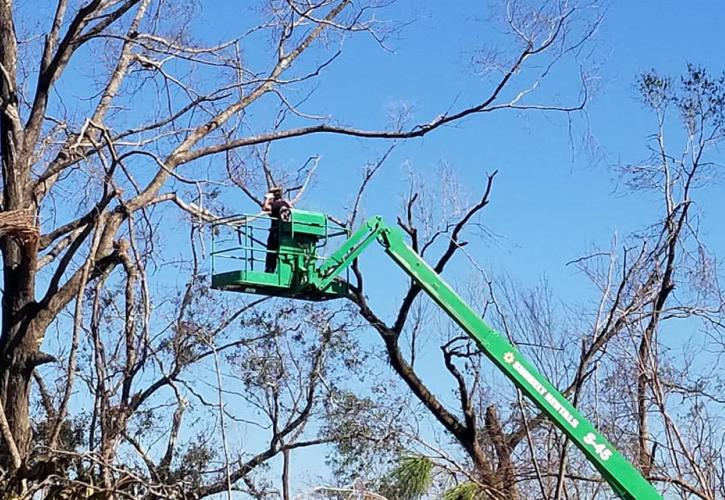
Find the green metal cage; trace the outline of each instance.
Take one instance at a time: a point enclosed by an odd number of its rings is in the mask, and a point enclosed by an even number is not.
[[[212,274],[211,285],[214,289],[285,297],[317,301],[338,298],[348,293],[348,280],[340,277],[323,290],[311,285],[312,274],[325,260],[323,252],[330,239],[349,235],[348,231],[332,221],[323,213],[293,209],[288,220],[278,220],[263,214],[254,215],[244,214],[227,217],[212,224],[212,249],[211,254]],[[268,255],[272,255],[275,263],[275,272],[265,272],[265,265]],[[279,243],[279,249],[269,248],[270,232],[276,232],[276,239]]]

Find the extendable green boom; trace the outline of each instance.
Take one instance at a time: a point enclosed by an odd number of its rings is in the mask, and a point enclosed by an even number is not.
[[[229,279],[229,273],[217,275],[216,287],[213,276],[212,287],[258,293],[272,293],[289,297],[317,300],[326,295],[332,298],[343,295],[335,290],[341,285],[338,277],[374,240],[383,245],[387,254],[474,340],[485,355],[583,452],[619,497],[628,500],[653,500],[663,498],[631,463],[627,461],[537,369],[507,340],[488,326],[470,306],[406,243],[400,230],[386,225],[381,217],[373,217],[347,239],[343,245],[318,266],[315,252],[306,251],[304,258],[295,257],[297,264],[288,264],[293,277],[287,280],[289,291],[276,292],[247,286],[253,281],[245,277]],[[295,215],[293,210],[290,246],[294,247],[294,225]],[[280,254],[280,261],[289,261],[291,257]]]
[[[490,328],[479,316],[405,241],[400,230],[386,225],[380,217],[374,217],[366,222],[364,226],[350,237],[347,242],[320,267],[313,284],[323,289],[375,239],[383,245],[388,255],[464,330],[474,339],[484,354],[576,444],[621,498],[631,500],[662,499],[661,495],[644,479],[637,469],[622,456],[538,370],[522,356],[520,352],[502,336]]]

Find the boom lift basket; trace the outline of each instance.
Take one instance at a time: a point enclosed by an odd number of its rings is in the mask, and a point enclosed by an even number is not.
[[[313,273],[325,260],[321,252],[331,238],[350,235],[348,231],[331,221],[324,213],[293,209],[288,221],[275,220],[268,216],[243,214],[227,217],[212,224],[212,289],[276,296],[316,301],[334,299],[348,295],[347,279],[337,279],[322,291],[311,284]],[[268,248],[267,244],[270,231],[277,231],[279,246],[278,250]],[[275,271],[271,273],[265,272],[265,261],[268,254],[273,254],[276,262]]]

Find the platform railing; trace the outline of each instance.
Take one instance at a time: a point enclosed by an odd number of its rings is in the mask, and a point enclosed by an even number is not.
[[[211,230],[212,237],[211,246],[211,269],[212,275],[229,271],[264,271],[267,254],[272,253],[276,255],[278,270],[280,255],[285,252],[278,250],[268,250],[267,245],[267,240],[274,218],[265,214],[238,214],[219,219],[212,223]],[[320,238],[314,249],[318,250],[316,257],[318,267],[322,265],[328,258],[320,254],[327,246],[330,240],[341,236],[348,237],[350,231],[336,223],[336,228],[331,227],[325,237]],[[281,225],[277,223],[278,239],[281,238]],[[349,279],[349,270],[346,270],[346,279]]]
[[[212,224],[212,249],[211,253],[212,274],[225,271],[230,269],[219,269],[219,259],[241,262],[241,266],[236,267],[232,270],[252,271],[257,270],[255,263],[263,267],[268,253],[273,252],[278,254],[278,251],[271,251],[267,249],[267,239],[273,218],[263,214],[259,215],[249,215],[243,214],[220,219]]]

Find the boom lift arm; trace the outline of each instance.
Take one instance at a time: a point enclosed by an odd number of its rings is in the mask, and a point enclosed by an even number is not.
[[[474,340],[485,355],[580,449],[608,483],[619,497],[626,500],[654,500],[663,498],[628,460],[615,449],[554,386],[503,337],[488,326],[469,305],[406,243],[400,230],[386,225],[381,217],[372,217],[357,231],[313,273],[309,284],[322,291],[375,240],[382,244],[387,254]]]

